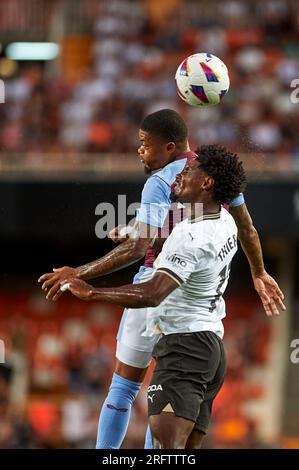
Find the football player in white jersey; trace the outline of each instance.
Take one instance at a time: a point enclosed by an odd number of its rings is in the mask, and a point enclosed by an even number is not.
[[[105,301],[136,309],[134,313],[138,318],[138,309],[148,307],[145,336],[158,336],[159,340],[154,347],[153,355],[156,360],[156,365],[148,392],[149,421],[155,448],[199,448],[207,431],[214,399],[223,384],[226,366],[225,354],[222,342],[223,332],[222,320],[225,316],[225,304],[222,296],[227,285],[231,262],[237,250],[237,227],[232,216],[221,205],[230,203],[245,187],[245,175],[243,166],[236,155],[219,146],[209,145],[198,149],[196,159],[188,164],[178,177],[172,191],[175,200],[184,203],[191,203],[189,217],[174,228],[155,263],[155,271],[152,279],[140,284],[134,284],[113,288],[95,288],[80,279],[70,278],[61,283],[79,299]],[[283,310],[285,308],[278,295],[275,300]],[[202,205],[202,214],[196,213],[198,203]]]
[[[170,199],[171,187],[175,180],[176,175],[182,171],[187,162],[195,158],[195,153],[190,150],[187,138],[187,128],[183,119],[174,110],[164,109],[148,115],[143,121],[139,132],[140,144],[138,151],[140,159],[147,169],[153,172],[143,189],[140,209],[136,218],[140,229],[153,236],[142,236],[135,239],[127,239],[111,252],[97,260],[77,268],[63,267],[41,276],[40,281],[47,292],[47,298],[55,300],[61,295],[60,282],[70,276],[86,280],[107,274],[129,265],[146,256],[144,264],[134,278],[134,283],[142,283],[151,278],[153,273],[153,263],[158,253],[157,244],[151,247],[155,230],[162,227],[171,203]],[[110,389],[101,411],[97,444],[97,448],[119,448],[125,435],[133,402],[140,388],[151,358],[156,338],[141,336],[145,329],[146,315],[146,308],[138,312],[137,318],[133,309],[129,308],[124,310],[117,338],[116,365]],[[252,222],[241,194],[237,196],[230,206],[230,210],[237,223],[239,240],[250,264],[254,284],[263,302],[267,314],[278,314],[275,298],[283,295],[276,283],[265,271],[259,238]],[[119,233],[117,228],[114,235]]]

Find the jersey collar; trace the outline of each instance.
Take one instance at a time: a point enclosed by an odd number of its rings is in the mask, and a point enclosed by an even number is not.
[[[178,156],[173,160],[176,161],[188,158],[186,159],[189,161],[195,160],[196,156],[197,157],[196,153],[192,151],[188,151],[181,155]]]
[[[190,223],[195,223],[199,222],[203,220],[210,220],[219,219],[221,215],[221,211],[217,212],[219,213],[207,214],[203,215],[198,217],[194,219],[189,220]]]

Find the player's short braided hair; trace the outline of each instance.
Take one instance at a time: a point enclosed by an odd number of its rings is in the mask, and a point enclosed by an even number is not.
[[[169,142],[173,142],[177,144],[185,142],[187,140],[188,134],[187,126],[185,122],[181,116],[175,111],[171,109],[162,109],[146,116],[140,126],[140,129],[153,135],[161,139],[167,143]]]
[[[204,145],[196,149],[197,159],[199,161],[201,169],[214,179],[214,188],[213,188],[215,199],[221,204],[229,204],[240,193],[244,191],[246,184],[246,178],[243,166],[237,155],[231,152],[224,147],[217,145]]]

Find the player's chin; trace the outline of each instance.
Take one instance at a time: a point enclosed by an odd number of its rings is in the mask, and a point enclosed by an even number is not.
[[[175,189],[171,191],[171,193],[170,198],[172,202],[180,202],[181,190],[174,188]]]
[[[146,165],[144,165],[144,173],[148,175],[149,173],[150,175],[152,171],[150,167]]]

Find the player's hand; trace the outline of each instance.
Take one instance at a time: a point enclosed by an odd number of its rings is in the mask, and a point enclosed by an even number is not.
[[[64,293],[60,290],[61,282],[68,278],[76,278],[79,274],[78,268],[74,268],[66,266],[59,268],[53,268],[53,272],[47,273],[41,276],[38,280],[39,283],[43,283],[42,288],[43,291],[47,292],[46,299],[55,301]]]
[[[284,296],[281,290],[275,280],[265,271],[261,276],[252,275],[254,286],[262,302],[265,311],[267,316],[278,315],[280,314],[279,309],[285,312],[286,308],[283,302]]]
[[[61,282],[60,289],[63,291],[69,291],[75,296],[82,300],[91,300],[94,288],[90,285],[84,281],[76,278],[69,278]]]
[[[125,225],[119,225],[113,229],[109,232],[108,236],[113,242],[117,243],[121,243],[125,241],[129,238],[129,234]]]

